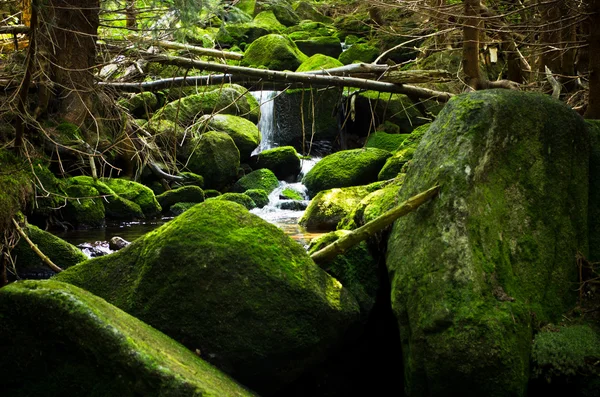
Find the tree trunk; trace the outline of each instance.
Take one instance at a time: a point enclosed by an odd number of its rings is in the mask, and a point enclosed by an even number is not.
[[[600,29],[598,28],[600,25],[600,0],[589,0],[590,24],[590,33],[588,37],[589,69],[589,95],[588,106],[585,114],[585,118],[592,119],[600,119]]]
[[[542,52],[538,71],[545,74],[545,67],[547,67],[554,73],[560,73],[561,66],[560,34],[561,32],[560,9],[556,2],[548,3],[540,5],[540,11],[542,24],[541,28],[540,41]],[[544,2],[540,0],[540,3]]]
[[[40,36],[39,48],[40,62],[44,65],[52,83],[52,98],[56,103],[56,111],[61,119],[80,126],[91,114],[94,83],[93,69],[96,64],[96,47],[97,31],[99,24],[99,0],[47,0],[40,7]]]
[[[482,76],[479,65],[479,39],[481,23],[480,14],[480,0],[465,0],[465,22],[463,30],[463,70],[466,76],[467,84],[474,89],[478,89],[482,87]]]
[[[137,26],[136,21],[136,15],[135,0],[127,0],[126,5],[126,27],[129,29],[135,30]]]

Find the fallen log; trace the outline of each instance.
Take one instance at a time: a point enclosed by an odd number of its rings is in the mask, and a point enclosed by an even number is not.
[[[181,57],[146,53],[142,53],[143,58],[151,62],[156,62],[188,68],[194,68],[219,72],[236,76],[246,76],[258,78],[268,82],[275,82],[293,84],[298,83],[313,86],[330,86],[358,88],[377,91],[404,94],[423,99],[433,99],[446,103],[454,94],[424,88],[350,77],[317,75],[309,73],[286,72],[220,64]],[[143,83],[130,83],[126,85],[122,83],[112,83],[104,82],[99,84],[106,87],[123,88],[130,88],[139,87],[138,91],[143,89]],[[196,81],[202,81],[203,75]]]
[[[138,36],[131,35],[126,38],[132,41],[140,42],[168,49],[185,50],[196,54],[201,55],[234,60],[240,60],[243,58],[243,54],[232,52],[228,52],[209,48],[205,48],[196,46],[169,41],[146,38]]]
[[[0,26],[0,34],[11,34],[28,33],[30,29],[28,26],[22,25],[12,25],[8,26]]]
[[[347,250],[362,241],[368,238],[384,228],[390,225],[397,219],[414,211],[420,206],[436,196],[440,189],[439,184],[429,189],[410,198],[398,206],[390,210],[384,214],[347,234],[324,248],[312,254],[311,257],[316,264],[323,264],[329,262],[338,255],[342,254]]]

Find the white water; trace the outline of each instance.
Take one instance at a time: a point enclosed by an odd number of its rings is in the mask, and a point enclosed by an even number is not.
[[[260,145],[251,153],[254,155],[271,148],[275,147],[275,143],[274,104],[274,98],[281,92],[277,91],[256,91],[251,93],[256,98],[260,105],[261,116],[258,124],[258,128],[261,133],[261,140]]]

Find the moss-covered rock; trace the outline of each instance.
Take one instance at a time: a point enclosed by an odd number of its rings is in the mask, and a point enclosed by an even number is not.
[[[392,157],[388,158],[385,164],[381,170],[378,175],[378,180],[382,181],[391,179],[397,177],[402,171],[407,162],[411,160],[413,157],[415,149],[408,147],[398,150]]]
[[[97,189],[92,186],[86,185],[70,185],[64,189],[69,198],[67,201],[64,211],[61,211],[63,218],[77,228],[100,227],[104,225],[105,221],[105,212],[104,201]]]
[[[68,243],[60,238],[33,225],[27,225],[23,229],[30,239],[50,260],[63,269],[71,267],[87,259],[80,249]],[[47,278],[52,275],[54,275],[54,271],[47,266],[31,248],[25,240],[21,239],[15,248],[11,251],[11,255],[16,259],[16,266],[17,274],[22,278]]]
[[[589,230],[589,260],[593,262],[600,262],[600,120],[587,120],[586,122],[591,140],[590,167],[589,196],[588,224]]]
[[[190,126],[204,114],[212,114],[215,112],[245,117],[254,122],[258,121],[258,112],[256,102],[250,93],[241,93],[239,88],[232,86],[226,86],[221,88],[196,94],[186,96],[168,103],[158,111],[154,115],[149,123],[157,123],[161,120],[168,120],[177,123],[182,126]]]
[[[134,117],[148,119],[150,114],[156,109],[159,103],[158,99],[154,93],[146,91],[141,93],[135,94],[128,98],[120,100],[119,104],[129,111]]]
[[[178,184],[185,186],[196,186],[202,188],[204,187],[204,178],[200,175],[190,172],[182,172],[177,175],[184,178],[183,182],[178,182]]]
[[[275,97],[274,102],[274,117],[275,133],[277,137],[277,143],[282,146],[292,146],[301,153],[305,154],[310,153],[314,154],[321,141],[325,141],[327,147],[331,147],[331,143],[338,136],[340,129],[339,115],[340,111],[340,102],[342,98],[342,89],[337,87],[331,87],[327,89],[301,89],[287,90]]]
[[[376,300],[377,293],[379,286],[378,265],[377,261],[371,254],[365,241],[363,241],[352,247],[342,254],[335,257],[333,260],[322,266],[327,272],[341,282],[353,295],[356,299],[361,309],[361,316],[364,322],[367,320]],[[349,232],[345,230],[339,230],[328,233],[311,240],[308,249],[309,256],[338,240]]]
[[[136,396],[143,395],[182,396],[216,395],[221,396],[252,396],[253,394],[184,347],[158,331],[94,295],[72,285],[54,281],[25,281],[12,284],[0,290],[0,351],[5,352],[0,359],[0,370],[3,375],[3,393],[12,396],[54,396],[79,395],[104,396]]]
[[[170,207],[177,203],[183,202],[188,203],[199,203],[204,201],[205,199],[204,191],[200,187],[196,186],[190,185],[167,191],[157,196],[156,198],[160,204],[164,212],[168,211]]]
[[[297,152],[292,146],[282,146],[276,148],[265,150],[256,155],[252,156],[249,161],[251,166],[256,169],[265,168],[271,170],[279,180],[294,180],[301,171],[301,162]]]
[[[241,0],[236,3],[236,7],[243,11],[244,12],[252,16],[255,15],[256,0]]]
[[[464,396],[487,395],[524,395],[529,377],[529,358],[532,336],[532,312],[541,323],[557,319],[576,302],[574,286],[577,281],[576,252],[587,253],[587,221],[589,137],[582,118],[565,105],[546,96],[507,90],[484,90],[451,99],[421,141],[398,197],[402,201],[437,184],[443,186],[440,195],[411,215],[397,219],[388,242],[387,265],[392,281],[392,306],[398,321],[403,348],[407,393],[414,395],[445,395],[449,389]]]
[[[255,13],[256,12],[272,11],[276,17],[283,25],[288,26],[292,26],[298,24],[300,21],[300,19],[293,9],[289,1],[283,0],[258,0],[256,3]]]
[[[377,181],[377,175],[387,160],[392,154],[387,151],[374,148],[366,148],[364,149],[359,149],[340,151],[325,157],[312,168],[304,177],[302,181],[307,188],[309,195],[313,196],[318,192],[327,189],[362,185]]]
[[[317,70],[328,69],[339,67],[343,66],[343,64],[333,57],[321,54],[316,54],[311,56],[300,65],[296,71],[297,72],[305,72]]]
[[[222,26],[216,37],[216,41],[221,45],[233,45],[243,43],[249,44],[261,37],[270,34],[281,33],[286,27],[279,22],[272,11],[263,11],[256,15],[252,21],[244,23],[229,23]]]
[[[178,147],[186,135],[185,129],[175,122],[173,121],[159,118],[155,118],[146,123],[144,128],[151,133],[155,140],[155,141],[160,148],[171,152]]]
[[[375,60],[380,53],[379,49],[366,43],[358,43],[353,45],[348,49],[339,55],[338,59],[341,63],[345,65],[357,62],[370,63]]]
[[[338,37],[328,36],[322,36],[318,37],[312,37],[307,39],[295,40],[294,41],[302,53],[310,57],[317,54],[321,54],[335,58],[339,57],[342,52],[342,48],[340,40]]]
[[[227,133],[214,131],[209,131],[191,140],[191,145],[194,151],[190,154],[187,166],[189,170],[204,177],[205,187],[220,190],[234,182],[237,176],[238,168],[240,164],[240,156],[239,151],[233,140]]]
[[[101,180],[119,196],[135,203],[139,205],[146,218],[157,217],[161,212],[161,207],[156,199],[153,191],[149,188],[139,183],[120,178],[105,178]]]
[[[76,185],[92,187],[97,190],[103,199],[103,203],[105,210],[105,214],[106,218],[116,220],[129,220],[144,219],[145,217],[140,205],[134,202],[120,196],[105,183],[99,180],[95,180],[91,177],[87,176],[77,176],[66,180],[67,186]]]
[[[335,230],[339,222],[352,211],[369,192],[365,186],[352,186],[354,187],[337,188],[321,191],[313,198],[301,219],[298,223],[310,231],[330,231]]]
[[[263,189],[268,195],[279,185],[279,181],[273,172],[265,168],[255,170],[239,179],[234,185],[232,189],[235,192],[242,193],[250,189]]]
[[[238,116],[221,114],[204,116],[195,128],[202,131],[207,130],[219,131],[224,132],[231,136],[237,147],[240,153],[240,161],[244,162],[249,158],[252,152],[260,144],[261,136],[259,129],[255,124],[248,120]]]
[[[217,196],[221,195],[221,192],[218,191],[213,189],[206,189],[205,191],[204,189],[205,198],[217,197]]]
[[[293,5],[294,10],[300,19],[304,20],[308,20],[325,23],[329,24],[333,22],[333,19],[324,15],[316,9],[313,5],[308,2],[304,1],[300,1]]]
[[[280,194],[280,198],[284,199],[291,200],[301,201],[305,199],[303,195],[301,193],[294,189],[287,187],[282,190]]]
[[[191,202],[178,202],[174,204],[169,208],[168,214],[172,216],[177,216],[181,214],[197,204],[199,203]]]
[[[370,147],[382,149],[387,151],[392,152],[396,151],[399,147],[410,134],[390,134],[382,131],[378,131],[370,135],[365,145],[366,147]]]
[[[227,201],[234,202],[243,206],[248,210],[250,210],[257,207],[257,205],[252,198],[248,195],[244,193],[225,193],[209,200],[223,200]],[[259,190],[261,189],[256,189]]]
[[[23,159],[18,158],[8,151],[4,149],[0,149],[0,168],[3,172],[0,172],[0,190],[3,194],[0,194],[0,230],[5,230],[11,223],[14,216],[25,208],[27,204],[33,197],[34,185],[28,172],[29,164]]]
[[[268,195],[264,190],[260,189],[249,189],[244,192],[244,194],[250,197],[258,208],[262,208],[268,204],[269,203],[269,199]]]
[[[292,380],[325,356],[329,350],[338,346],[351,325],[358,320],[358,304],[340,284],[317,267],[299,244],[287,237],[281,230],[247,211],[244,207],[232,202],[211,199],[195,206],[168,223],[138,239],[113,255],[93,259],[60,274],[57,279],[78,285],[102,297],[181,342],[191,349],[200,349],[202,355],[246,385],[261,393],[267,393]]]
[[[270,34],[258,39],[248,46],[241,64],[244,66],[257,67],[263,67],[274,70],[296,70],[308,57],[300,51],[294,42],[284,35]]]

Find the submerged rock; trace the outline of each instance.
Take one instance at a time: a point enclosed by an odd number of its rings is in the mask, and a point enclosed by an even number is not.
[[[110,256],[91,260],[59,275],[57,279],[75,284],[107,299],[112,303],[169,335],[193,350],[199,349],[204,357],[245,384],[261,393],[272,391],[293,380],[341,344],[359,318],[359,308],[353,297],[336,281],[315,265],[300,245],[285,235],[281,230],[252,214],[239,204],[211,199],[193,207],[168,223],[138,239],[122,250]]]
[[[0,358],[0,370],[3,375],[2,389],[6,396],[65,396],[69,395],[126,396],[203,396],[207,395],[240,397],[255,395],[178,343],[153,328],[88,292],[69,284],[53,281],[25,281],[14,283],[0,290],[0,350],[4,353]]]
[[[486,90],[455,97],[447,105],[425,135],[413,159],[398,198],[402,201],[437,184],[443,186],[440,195],[413,213],[396,221],[388,243],[387,265],[392,283],[392,306],[398,320],[403,348],[407,394],[415,396],[444,396],[450,391],[465,396],[525,395],[528,380],[533,320],[544,323],[558,318],[576,302],[574,286],[577,281],[576,252],[587,252],[587,216],[589,137],[582,118],[565,105],[546,96],[506,90]]]

